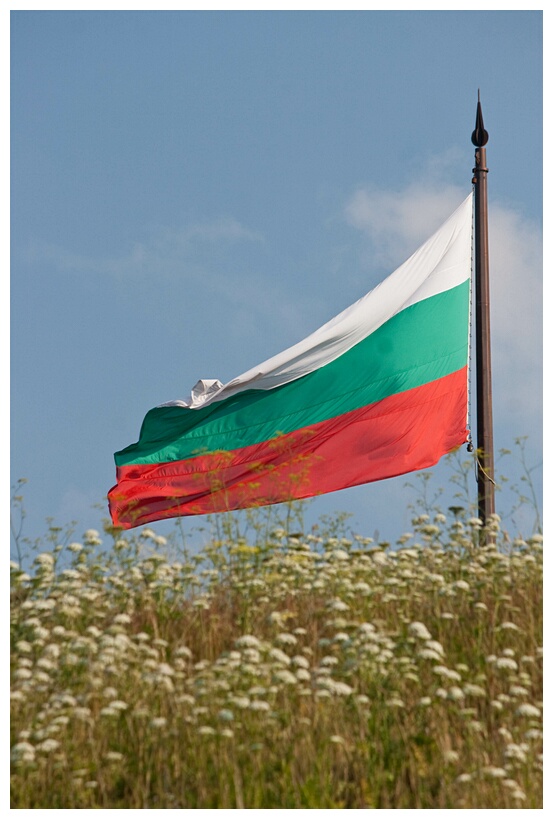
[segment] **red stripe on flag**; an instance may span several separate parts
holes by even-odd
[[[108,495],[113,524],[126,529],[165,518],[213,513],[304,498],[399,475],[434,465],[441,457],[466,442],[467,390],[467,367],[440,380],[397,394],[368,406],[261,443],[227,452],[216,452],[184,460],[153,465],[128,465],[117,468],[117,484]]]

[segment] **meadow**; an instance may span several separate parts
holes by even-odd
[[[239,526],[236,516],[218,515],[201,550],[190,550],[177,519],[174,536],[166,539],[149,527],[137,532],[87,530],[80,539],[52,525],[48,537],[29,557],[11,563],[11,808],[252,809],[257,808],[542,808],[542,535],[510,536],[497,516],[485,525],[466,507],[413,513],[412,530],[392,545],[353,534],[339,516],[305,532],[298,507],[292,505],[277,519],[275,510],[253,510]]]

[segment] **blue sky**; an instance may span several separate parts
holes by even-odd
[[[470,192],[474,150],[470,140],[480,87],[488,144],[495,452],[526,435],[528,466],[542,463],[542,16],[540,11],[11,11],[11,482],[25,476],[26,535],[32,539],[44,533],[48,516],[61,525],[77,519],[77,535],[108,514],[104,496],[115,480],[113,453],[136,440],[146,410],[160,403],[185,396],[200,377],[226,381],[294,343],[364,294],[403,261]],[[357,532],[391,538],[411,529],[407,506],[414,496],[403,477],[318,498],[309,507],[309,519],[339,511],[350,512]],[[523,473],[515,458],[501,460],[497,470],[516,483]],[[434,469],[436,485],[447,485],[451,472],[443,464]],[[504,490],[498,504],[507,515],[512,499]],[[190,530],[202,521],[190,518],[184,524]],[[532,474],[541,493],[540,468]],[[153,526],[166,534],[172,522]]]

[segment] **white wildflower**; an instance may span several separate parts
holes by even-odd
[[[150,720],[150,727],[157,729],[164,728],[167,723],[167,718],[160,716],[159,717],[155,717]]]
[[[540,710],[535,706],[529,703],[523,703],[517,708],[515,713],[520,716],[540,718],[541,714]]]
[[[441,665],[435,666],[432,668],[433,673],[451,680],[457,681],[461,680],[461,676],[458,672]]]
[[[309,671],[304,668],[298,668],[295,673],[298,680],[303,681],[309,681],[311,678]]]
[[[503,630],[520,631],[519,627],[515,624],[514,623],[509,621],[504,622],[498,626],[498,630]]]
[[[520,801],[524,801],[526,800],[526,796],[523,790],[519,788],[512,790],[512,795],[515,800]]]
[[[429,573],[427,576],[427,580],[437,585],[442,586],[445,584],[445,578],[443,575],[436,573]]]
[[[443,647],[439,641],[433,640],[428,640],[425,645],[427,648],[432,650],[443,656],[444,655],[444,651]]]
[[[431,635],[426,626],[422,622],[416,621],[409,624],[408,631],[410,635],[419,639],[427,640],[431,640]]]
[[[105,754],[104,759],[109,762],[118,762],[124,759],[124,755],[122,753],[115,751],[109,751]]]
[[[261,656],[260,652],[256,649],[252,648],[247,648],[243,650],[243,658],[246,663],[250,663],[257,664],[261,662]]]
[[[235,645],[239,648],[261,648],[261,643],[256,637],[252,635],[247,634],[242,636],[236,640]]]
[[[428,659],[433,660],[440,661],[444,658],[435,651],[431,649],[427,648],[423,648],[417,652],[417,656],[423,659]]]
[[[296,637],[292,634],[288,633],[281,633],[276,636],[275,641],[281,644],[286,645],[296,645],[298,641]]]
[[[241,709],[247,709],[250,705],[250,698],[247,696],[235,696],[231,698],[231,702],[237,707]]]
[[[503,778],[507,777],[507,772],[502,768],[494,766],[488,766],[483,769],[483,773],[491,778]]]
[[[327,608],[333,611],[346,611],[350,608],[345,602],[338,598],[336,598],[327,604]]]
[[[42,567],[50,568],[54,566],[55,560],[53,554],[49,552],[45,552],[38,554],[34,561],[34,563]]]
[[[35,758],[35,749],[33,745],[26,741],[21,741],[12,747],[11,752],[11,759],[15,762],[33,762]]]
[[[277,648],[272,648],[269,652],[270,657],[277,662],[287,666],[291,663],[290,658],[284,652]]]
[[[131,618],[129,614],[123,612],[117,614],[114,618],[114,624],[120,624],[125,625],[131,623]]]
[[[421,528],[421,532],[426,536],[431,537],[440,534],[441,530],[439,526],[432,524],[427,524]]]
[[[107,686],[102,693],[105,698],[108,699],[110,698],[113,699],[117,698],[117,694],[118,694],[117,690],[113,687],[111,686]]]
[[[78,553],[82,551],[84,547],[81,543],[75,542],[73,542],[68,545],[68,550],[74,553]]]
[[[59,741],[49,738],[43,741],[36,746],[36,750],[46,753],[50,753],[58,748],[60,745]]]
[[[270,706],[268,702],[261,700],[252,700],[249,705],[250,710],[257,711],[270,711]]]
[[[108,707],[116,711],[123,711],[127,709],[128,707],[127,703],[121,700],[114,700],[109,703]]]
[[[343,682],[339,681],[334,681],[333,690],[337,695],[342,696],[347,696],[353,693],[353,688]]]
[[[509,695],[513,697],[524,697],[528,695],[528,691],[525,687],[518,685],[512,685],[509,689]]]
[[[47,658],[46,657],[42,657],[37,661],[36,665],[44,671],[51,671],[56,668],[56,664]]]
[[[286,669],[277,669],[274,673],[275,678],[282,682],[286,684],[297,684],[298,678],[294,674]]]
[[[267,688],[257,685],[259,686],[254,686],[249,689],[247,693],[249,697],[253,697],[254,698],[259,697],[263,697],[267,692]]]
[[[509,657],[501,657],[496,659],[495,663],[495,667],[499,669],[506,669],[516,671],[518,667],[516,661]]]
[[[76,707],[73,711],[73,715],[76,719],[80,720],[85,721],[89,720],[91,716],[91,709],[82,705],[81,707]]]
[[[331,655],[325,655],[320,661],[320,666],[325,667],[333,666],[338,664],[338,659],[335,657]]]
[[[522,762],[526,762],[527,756],[528,746],[525,744],[519,745],[515,743],[509,743],[505,749],[504,754],[507,759],[511,759],[516,760]]]
[[[472,683],[468,683],[464,685],[464,691],[465,695],[469,696],[478,697],[486,697],[486,691],[480,686]]]

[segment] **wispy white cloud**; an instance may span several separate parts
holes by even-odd
[[[507,203],[490,200],[489,212],[490,270],[494,415],[517,431],[517,435],[532,433],[539,437],[542,402],[542,239],[540,227]],[[364,238],[363,259],[386,267],[390,271],[409,256],[465,198],[469,191],[453,185],[441,184],[440,173],[412,182],[402,190],[392,192],[374,187],[360,188],[352,194],[345,206],[345,219],[353,227],[361,231]]]
[[[152,282],[164,281],[175,286],[175,291],[182,295],[186,287],[189,307],[191,301],[205,305],[206,316],[217,316],[224,324],[227,334],[235,339],[244,341],[256,338],[269,327],[285,335],[288,329],[293,342],[298,341],[298,325],[301,329],[302,306],[296,294],[283,292],[279,280],[253,264],[251,254],[243,246],[252,245],[262,246],[266,241],[264,234],[250,228],[230,215],[207,221],[195,221],[177,227],[159,226],[121,253],[112,255],[83,255],[56,245],[35,245],[27,252],[27,260],[34,265],[47,265],[59,272],[76,277],[90,278],[107,277],[125,287],[129,297],[143,300]],[[271,348],[270,355],[279,351]]]
[[[371,243],[368,250],[372,262],[388,266],[395,266],[405,259],[434,231],[466,196],[467,192],[451,185],[434,189],[426,185],[414,183],[402,190],[393,192],[376,188],[360,188],[352,195],[345,208],[347,222],[362,231]]]
[[[491,204],[489,218],[491,313],[492,349],[492,364],[494,375],[494,399],[514,418],[521,419],[540,415],[542,404],[542,340],[543,336],[542,303],[542,230],[518,212],[498,204]],[[536,430],[527,430],[535,434]]]
[[[244,226],[233,217],[222,217],[210,222],[196,222],[176,228],[168,227],[161,227],[151,233],[148,238],[135,242],[127,251],[117,256],[87,256],[72,252],[62,247],[51,245],[34,246],[27,256],[34,261],[38,259],[49,262],[60,270],[76,274],[109,275],[121,277],[138,277],[145,274],[168,275],[180,275],[193,271],[194,266],[189,264],[206,245],[220,245],[224,243],[251,242],[263,242],[262,235]]]

